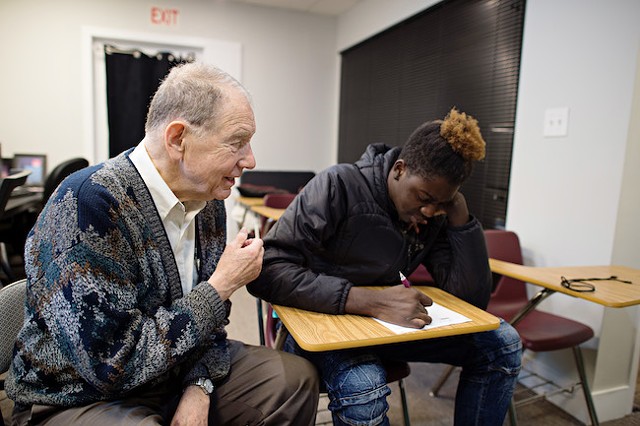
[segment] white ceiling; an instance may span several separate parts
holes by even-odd
[[[231,0],[235,2],[259,5],[264,6],[288,9],[305,12],[336,16],[348,10],[360,0]]]

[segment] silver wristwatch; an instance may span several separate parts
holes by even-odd
[[[206,395],[210,395],[214,390],[215,388],[212,382],[209,378],[199,377],[201,378],[199,378],[188,383],[188,385],[194,385],[199,386]]]

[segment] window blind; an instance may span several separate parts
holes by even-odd
[[[505,226],[508,193],[525,5],[525,0],[445,0],[365,41],[342,52],[338,162],[355,162],[369,144],[380,142],[400,147],[417,126],[425,121],[444,117],[453,106],[477,118],[487,145],[487,155],[484,161],[475,164],[473,173],[462,188],[471,211],[487,229]]]

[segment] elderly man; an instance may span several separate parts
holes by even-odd
[[[12,419],[17,424],[67,425],[72,424],[110,425],[157,424],[188,425],[227,424],[314,424],[319,385],[314,367],[301,357],[228,340],[224,328],[228,321],[231,295],[259,275],[264,251],[261,239],[249,239],[244,229],[225,247],[226,238],[224,201],[243,169],[256,167],[250,141],[255,131],[254,115],[246,91],[236,80],[216,68],[196,63],[175,67],[160,86],[151,103],[145,127],[145,138],[137,147],[103,163],[75,173],[60,186],[48,202],[28,238],[25,257],[28,281],[25,325],[17,338],[15,356],[6,383],[7,393],[16,403]]]

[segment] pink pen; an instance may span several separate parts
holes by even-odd
[[[402,272],[399,272],[400,279],[404,287],[409,288],[411,287],[411,285],[407,278],[404,276]]]

